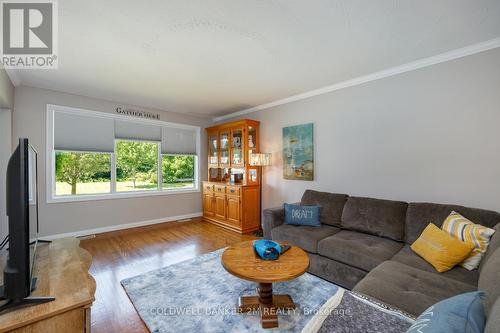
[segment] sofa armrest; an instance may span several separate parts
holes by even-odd
[[[266,239],[271,239],[271,230],[284,223],[284,208],[282,205],[281,207],[269,208],[263,210],[263,218],[262,222],[263,236]],[[301,204],[299,203],[293,203],[296,204]]]
[[[263,236],[266,239],[271,239],[271,230],[280,225],[284,224],[284,209],[282,205],[281,207],[269,208],[263,210],[263,218],[262,222]]]

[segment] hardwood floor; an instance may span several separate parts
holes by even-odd
[[[191,258],[244,240],[255,239],[250,235],[241,235],[197,219],[189,222],[173,222],[101,234],[92,239],[81,240],[81,246],[92,254],[93,260],[90,272],[97,282],[96,299],[92,307],[92,333],[133,332],[148,332],[120,283],[122,279],[137,275]]]

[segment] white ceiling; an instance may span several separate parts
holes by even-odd
[[[59,68],[55,70],[16,70],[17,84],[27,85],[177,112],[218,116],[308,91],[480,42],[500,37],[500,1],[496,0],[284,0],[148,0],[59,0]]]

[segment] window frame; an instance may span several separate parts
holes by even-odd
[[[72,202],[128,198],[171,195],[193,193],[200,193],[200,178],[201,167],[200,163],[201,143],[201,128],[197,126],[174,123],[157,120],[139,118],[123,115],[117,115],[110,113],[94,111],[78,108],[47,104],[46,127],[46,203],[51,203]],[[158,174],[158,188],[155,190],[116,192],[116,141],[121,139],[115,139],[115,150],[111,153],[111,192],[102,194],[88,194],[61,196],[56,196],[55,158],[56,150],[54,150],[54,118],[55,112],[61,112],[79,115],[90,116],[100,118],[109,118],[164,127],[180,128],[196,130],[196,155],[194,155],[194,186],[183,189],[162,189],[162,165],[161,142],[157,142],[158,146],[158,166],[157,170]]]

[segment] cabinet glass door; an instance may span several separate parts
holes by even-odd
[[[239,166],[243,164],[243,129],[239,128],[238,129],[234,129],[232,132],[232,138],[231,143],[232,141],[231,154],[231,161],[232,165],[236,165]]]
[[[249,126],[248,129],[248,139],[247,137],[248,143],[247,141],[248,147],[248,158],[250,161],[250,154],[255,153],[259,152],[258,147],[257,137],[258,135],[257,130],[254,126]],[[259,182],[259,172],[260,172],[259,168],[255,167],[252,167],[248,169],[248,175],[247,180],[249,183],[256,184]]]
[[[228,165],[229,163],[229,131],[221,131],[220,134],[220,164]]]
[[[249,155],[253,153],[253,152],[257,152],[258,145],[257,140],[257,135],[256,128],[251,126],[249,126],[248,129],[248,153]]]
[[[217,133],[210,133],[209,136],[209,163],[212,164],[217,165],[218,163],[218,144]]]

